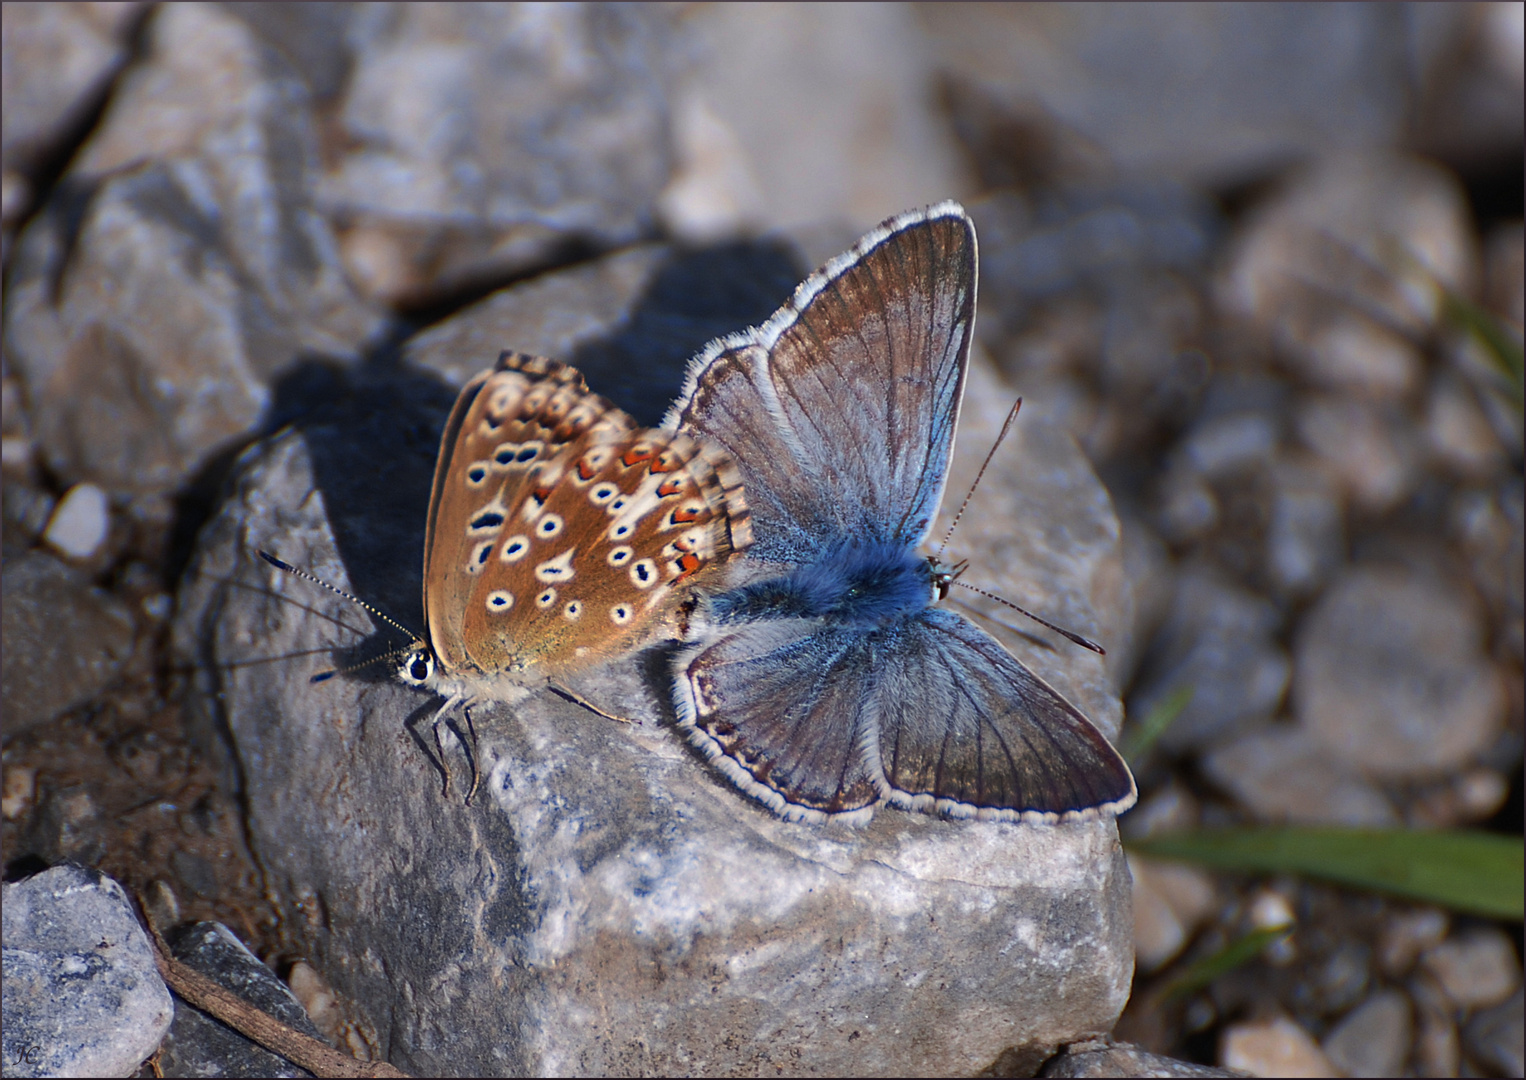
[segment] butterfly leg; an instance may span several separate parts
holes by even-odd
[[[471,766],[471,784],[464,804],[469,808],[480,783],[480,769],[478,764],[479,748],[478,740],[471,714],[471,708],[469,704],[463,706],[462,713],[466,720],[470,746],[465,748],[469,765]]]
[[[448,799],[450,788],[450,773],[439,728],[450,712],[463,703],[463,695],[452,695],[436,712],[432,722],[432,731],[443,776],[442,797]],[[467,757],[470,761],[470,752]]]
[[[565,699],[609,720],[629,724],[633,722],[628,718],[603,710],[578,694],[570,690],[553,685],[547,685],[550,690]]]

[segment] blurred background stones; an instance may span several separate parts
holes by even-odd
[[[1124,836],[1206,824],[1299,822],[1522,829],[1523,512],[1521,396],[1473,312],[1483,312],[1518,351],[1526,292],[1522,217],[1523,5],[461,5],[9,3],[0,10],[4,126],[0,141],[0,240],[6,280],[0,426],[4,634],[4,853],[9,881],[68,857],[104,869],[138,894],[174,898],[174,921],[221,921],[278,970],[300,971],[322,898],[285,895],[245,851],[237,759],[224,727],[186,716],[167,633],[194,544],[248,446],[337,402],[385,416],[379,386],[410,386],[417,407],[393,422],[427,478],[437,409],[503,346],[542,351],[582,366],[594,387],[651,423],[677,387],[684,360],[709,337],[765,318],[807,269],[889,214],[949,196],[965,200],[981,231],[980,341],[1012,397],[1069,429],[1094,463],[1124,526],[1110,678],[1134,719],[1190,690],[1186,708],[1137,769],[1142,793]],[[1302,882],[1239,880],[1133,857],[1138,978],[1117,1035],[1148,1053],[1264,1074],[1521,1074],[1520,930]],[[1167,1006],[1153,993],[1186,964],[1284,910],[1297,933],[1241,973]],[[355,587],[410,619],[418,598],[369,567],[364,542],[345,551]],[[363,1023],[331,1028],[364,1049]],[[386,478],[402,503],[428,498]]]

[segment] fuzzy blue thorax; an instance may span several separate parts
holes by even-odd
[[[799,618],[819,619],[833,625],[878,628],[926,609],[936,599],[932,569],[927,559],[899,544],[848,544],[824,552],[815,562],[803,565],[780,577],[755,582],[711,597],[708,613],[718,622]]]

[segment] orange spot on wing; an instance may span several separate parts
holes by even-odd
[[[701,511],[684,508],[674,510],[670,516],[670,522],[673,524],[680,524],[693,522],[700,517]]]
[[[687,553],[676,560],[675,565],[680,571],[679,577],[675,581],[680,581],[696,572],[702,565],[701,559],[693,553]]]
[[[654,461],[649,468],[650,473],[657,474],[670,472],[679,467],[680,463],[673,457],[665,454]]]
[[[585,458],[580,460],[577,467],[579,476],[584,481],[591,480],[596,474],[596,470],[592,468]]]
[[[642,451],[637,448],[633,448],[624,455],[621,460],[628,467],[633,466],[643,461],[647,461],[656,455],[655,449],[651,448]]]
[[[683,489],[684,485],[681,478],[674,478],[664,482],[657,490],[658,497],[667,497],[678,493]]]

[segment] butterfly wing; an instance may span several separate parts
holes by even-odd
[[[865,703],[878,742],[870,751],[887,786],[889,803],[906,809],[935,810],[951,816],[1055,821],[1125,811],[1137,798],[1133,776],[1118,753],[1084,715],[986,633],[954,612],[932,608],[907,621],[894,648],[885,652],[874,698]]]
[[[532,667],[549,676],[595,663],[636,646],[686,599],[685,585],[747,544],[747,515],[735,469],[727,459],[686,435],[639,428],[629,416],[589,390],[575,370],[554,361],[505,352],[494,369],[467,384],[445,430],[431,503],[425,567],[425,609],[432,645],[441,668],[466,676],[513,674]]]
[[[801,284],[790,301],[761,327],[713,342],[693,361],[686,386],[663,425],[717,441],[739,464],[758,535],[751,554],[763,560],[799,563],[837,540],[856,539],[914,545],[926,537],[941,499],[964,382],[975,309],[976,247],[973,225],[958,204],[947,203],[890,220]]]
[[[1120,812],[1135,801],[1135,784],[1123,760],[1086,718],[988,635],[954,613],[932,609],[874,632],[793,621],[756,621],[725,628],[679,657],[676,685],[679,719],[694,741],[737,785],[788,817],[810,820],[843,813],[863,821],[880,798],[903,808],[963,817],[1056,821]]]
[[[823,629],[806,620],[766,620],[731,627],[678,655],[675,700],[678,720],[694,744],[738,786],[791,820],[823,820],[829,814],[866,824],[882,792],[861,751],[858,730],[864,686],[871,674],[864,636],[846,629]]]

